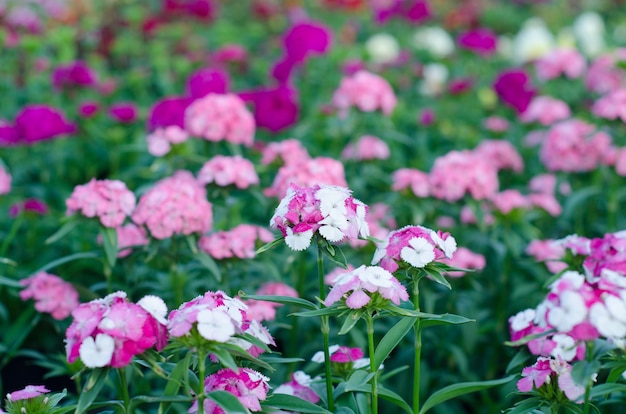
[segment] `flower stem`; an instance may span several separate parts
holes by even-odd
[[[119,392],[121,395],[124,405],[124,414],[129,413],[130,398],[129,396],[128,385],[125,368],[119,368],[117,370],[119,378]]]
[[[206,368],[205,364],[206,360],[206,355],[204,349],[197,349],[198,365],[198,379],[199,377],[198,389],[196,392],[198,403],[198,407],[197,414],[204,414],[204,402],[205,398],[204,385],[204,381]]]
[[[11,242],[15,237],[21,225],[24,220],[24,211],[20,211],[14,220],[9,232],[3,241],[2,245],[0,248],[0,257],[5,257]]]
[[[371,413],[378,414],[378,373],[377,375],[378,368],[375,361],[374,329],[374,324],[372,315],[368,312],[366,317],[368,342],[370,365],[370,371],[373,375],[371,382],[372,395],[371,398]]]
[[[583,414],[589,414],[590,408],[590,395],[592,384],[591,378],[586,378],[584,401],[583,410]],[[585,345],[586,345],[586,358],[587,362],[591,362],[593,359],[593,345],[594,345],[593,341],[587,341]]]
[[[329,316],[324,314],[321,318],[321,329],[323,337],[323,347],[325,366],[325,377],[328,405],[329,411],[334,412],[332,376],[330,361],[329,342],[329,333],[330,329],[329,322]],[[317,241],[317,264],[319,284],[319,295],[322,302],[326,297],[324,278],[324,274],[322,250],[322,242],[318,236]]]
[[[414,348],[415,349],[414,358],[413,385],[413,412],[418,414],[420,405],[420,375],[421,353],[422,344],[421,337],[421,322],[418,317],[415,321],[413,329],[415,337]],[[419,276],[413,278],[413,290],[412,301],[416,312],[420,312],[419,303],[419,289],[418,285],[419,281]]]

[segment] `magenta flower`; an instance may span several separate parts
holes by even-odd
[[[45,105],[27,105],[21,111],[15,119],[15,126],[17,133],[19,143],[31,144],[40,141],[56,137],[60,135],[72,134],[76,132],[76,126],[66,120],[61,111]]]
[[[185,119],[185,112],[188,106],[192,103],[194,99],[189,97],[168,97],[156,102],[150,111],[147,124],[149,132],[159,127],[164,128],[171,126],[177,126],[181,129],[184,129]]]
[[[13,402],[28,399],[35,398],[39,396],[51,392],[45,386],[39,385],[27,385],[24,389],[7,394],[7,401]]]
[[[239,155],[233,156],[227,156],[217,155],[203,165],[197,176],[198,182],[203,185],[214,183],[219,186],[224,187],[231,185],[235,185],[238,189],[245,189],[253,185],[259,184],[259,179],[252,162]]]
[[[187,89],[188,95],[195,99],[202,98],[210,93],[221,94],[227,93],[229,86],[229,78],[227,73],[219,69],[203,68],[192,73],[187,80]]]
[[[21,202],[16,203],[11,206],[9,210],[9,215],[12,217],[16,217],[22,212],[30,212],[41,215],[46,215],[49,209],[46,203],[42,200],[33,198],[29,198]],[[0,175],[2,174],[0,171]],[[0,184],[0,188],[2,187]],[[1,189],[0,193],[2,193]]]
[[[299,115],[299,106],[297,94],[297,90],[285,84],[275,87],[264,87],[254,90],[239,92],[238,94],[244,101],[253,103],[254,109],[254,116],[256,123],[259,128],[264,128],[272,132],[278,132],[291,126],[296,123]]]
[[[212,0],[163,0],[163,9],[166,14],[170,14],[171,13],[185,15],[194,17],[204,21],[211,21],[216,17],[217,7]]]
[[[20,143],[20,141],[17,128],[9,122],[0,119],[0,146],[7,146],[16,145]]]
[[[52,73],[52,83],[55,89],[61,89],[71,87],[91,87],[96,85],[97,81],[97,73],[92,69],[83,61],[78,60],[64,65],[60,65],[55,68]]]
[[[372,7],[374,14],[374,19],[377,23],[381,24],[385,23],[392,18],[397,17],[403,18],[413,23],[419,23],[430,18],[432,14],[428,0],[377,0],[372,2]]]
[[[122,123],[129,123],[133,122],[137,118],[138,114],[137,108],[135,104],[130,102],[120,102],[112,105],[109,109],[109,115],[112,119]]]
[[[484,57],[492,55],[496,52],[497,46],[497,36],[489,28],[477,28],[479,29],[470,30],[460,34],[457,38],[457,43],[460,48],[466,49],[474,52]]]
[[[31,298],[35,300],[35,309],[39,312],[50,313],[54,319],[62,320],[69,316],[74,309],[79,306],[79,296],[73,285],[65,281],[59,277],[45,272],[40,272],[28,278],[21,280],[20,283],[24,288],[20,293],[20,298],[24,301]]]
[[[436,115],[433,109],[430,108],[426,108],[421,111],[418,116],[418,120],[419,124],[426,127],[432,125],[436,120]]]
[[[79,115],[84,118],[89,118],[93,116],[98,112],[100,108],[98,103],[94,101],[88,101],[80,104],[78,110]]]
[[[86,184],[76,186],[70,197],[66,200],[67,214],[72,214],[79,212],[88,217],[98,217],[103,226],[113,228],[121,226],[126,218],[131,215],[135,207],[136,201],[135,195],[128,189],[124,183],[118,180],[99,180],[93,179]]]
[[[524,112],[528,107],[532,99],[536,92],[531,84],[529,75],[522,69],[511,69],[506,71],[501,72],[496,79],[493,85],[494,90],[502,102],[516,110],[519,114]]]

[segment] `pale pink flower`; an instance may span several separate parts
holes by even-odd
[[[592,113],[598,117],[607,119],[614,120],[619,118],[622,122],[626,122],[626,88],[622,88],[610,91],[595,102],[592,107]]]
[[[572,366],[559,357],[551,358],[539,357],[536,363],[529,367],[524,368],[522,372],[522,379],[518,381],[517,386],[518,390],[522,392],[529,392],[535,389],[541,388],[544,384],[554,382],[556,379],[559,388],[569,400],[581,403],[581,398],[585,392],[585,387],[574,382],[571,375]]]
[[[347,272],[351,272],[356,269],[355,268],[354,266],[348,263],[346,268],[338,267],[333,270],[324,276],[325,284],[331,285],[334,285],[337,280],[340,279],[341,276]]]
[[[271,187],[264,190],[264,194],[269,197],[277,197],[281,198],[285,196],[290,186],[293,185],[304,187],[308,187],[320,184],[347,187],[344,167],[341,162],[331,158],[323,157],[308,159],[302,159],[298,162],[288,163],[279,168]]]
[[[248,299],[243,302],[248,306],[247,314],[253,319],[260,322],[264,320],[274,320],[276,315],[276,308],[281,307],[280,303],[252,299]],[[281,282],[268,282],[261,286],[256,292],[257,295],[271,295],[293,297],[298,297],[297,291],[291,287]]]
[[[626,73],[617,64],[626,57],[626,49],[618,49],[610,54],[602,55],[596,58],[591,64],[587,72],[585,79],[585,84],[588,90],[598,93],[603,94],[626,86]]]
[[[126,224],[126,225],[116,228],[117,236],[118,258],[122,258],[128,256],[132,251],[132,247],[144,246],[149,244],[149,239],[144,228],[131,223]]]
[[[482,270],[486,264],[486,260],[484,256],[464,247],[459,247],[453,255],[451,259],[444,258],[441,261],[451,266],[463,269]],[[461,277],[467,273],[463,271],[448,271],[445,275],[452,277]]]
[[[6,170],[1,166],[0,167],[0,195],[9,193],[11,189],[12,178],[8,171]]]
[[[220,95],[211,93],[195,101],[185,110],[185,128],[190,134],[199,136],[213,142],[225,140],[236,144],[253,145],[255,130],[255,123],[253,115],[246,107],[243,101],[237,95],[231,94]]]
[[[352,309],[359,309],[364,307],[370,302],[371,298],[374,294],[391,301],[399,306],[401,300],[405,301],[408,300],[408,294],[405,287],[387,270],[378,266],[365,266],[363,265],[350,272],[345,272],[336,279],[334,284],[325,301],[326,307],[345,298],[345,305]]]
[[[542,146],[540,155],[542,161],[550,171],[580,172],[593,170],[600,165],[606,152],[611,148],[611,137],[605,132],[596,130],[594,126],[576,118],[553,125],[547,134]]]
[[[71,313],[79,304],[79,296],[72,284],[65,281],[59,277],[42,271],[20,281],[20,284],[25,287],[20,293],[20,299],[26,300],[31,298],[35,300],[35,309],[40,312],[50,313],[54,319],[61,320],[67,318]]]
[[[266,399],[269,388],[268,383],[269,379],[258,372],[248,368],[240,368],[236,371],[229,369],[223,369],[206,377],[204,381],[204,389],[206,393],[219,390],[228,392],[234,395],[241,403],[245,407],[254,412],[263,410],[259,402]],[[204,412],[208,414],[224,414],[226,413],[216,402],[208,398],[204,400]],[[193,414],[198,413],[197,400],[187,412]]]
[[[194,233],[204,233],[210,230],[212,225],[212,205],[206,199],[206,190],[198,183],[190,172],[182,170],[177,172],[172,176],[161,180],[145,193],[141,197],[132,217],[133,222],[139,225],[146,225],[152,236],[158,239],[164,239],[176,234],[188,235]]]
[[[39,396],[51,392],[45,386],[41,385],[27,385],[24,389],[20,390],[7,394],[7,401],[13,402],[28,399],[35,398]]]
[[[576,79],[582,76],[586,69],[586,62],[584,56],[575,49],[571,49],[557,48],[545,54],[534,62],[538,78],[542,80],[548,80],[556,78],[563,75],[570,79]]]
[[[505,118],[496,116],[491,116],[484,119],[483,124],[484,128],[490,131],[499,133],[504,132],[508,130],[510,125],[509,121]]]
[[[344,149],[341,156],[346,159],[363,160],[371,160],[378,159],[383,160],[389,158],[390,152],[389,146],[379,138],[371,135],[364,135],[359,138],[355,144],[348,144]]]
[[[493,195],[490,200],[494,208],[504,214],[508,214],[515,209],[527,209],[530,205],[529,201],[525,195],[521,194],[518,190],[512,189],[508,189]]]
[[[537,193],[533,194],[529,194],[527,197],[528,202],[533,206],[540,208],[544,210],[549,214],[553,216],[559,216],[562,212],[562,206],[558,201],[553,194]]]
[[[67,213],[72,214],[78,212],[87,217],[98,217],[103,226],[113,228],[121,226],[126,218],[132,214],[135,207],[136,201],[135,195],[128,189],[124,183],[118,180],[99,180],[93,179],[86,184],[76,186],[70,197],[66,201]]]
[[[529,184],[529,188],[532,192],[546,194],[554,194],[556,186],[557,180],[556,176],[553,174],[541,174],[532,178]]]
[[[541,388],[545,383],[550,381],[550,377],[553,372],[550,362],[551,358],[539,357],[536,363],[530,367],[527,367],[522,370],[522,378],[517,382],[517,387],[520,392],[529,392],[535,389]]]
[[[268,230],[262,227],[248,224],[241,224],[228,231],[221,231],[203,236],[198,240],[198,248],[217,260],[230,258],[249,259],[255,257],[256,245],[257,239],[264,243],[271,242],[274,238],[272,233]]]
[[[520,172],[524,169],[524,164],[521,156],[513,144],[504,140],[482,140],[481,143],[472,151],[479,157],[483,157],[493,165],[497,170],[506,169],[510,169],[516,172]]]
[[[269,143],[266,147],[262,149],[262,157],[261,162],[264,166],[270,164],[278,158],[280,158],[284,164],[298,164],[302,161],[310,160],[310,157],[306,149],[302,145],[300,141],[292,138],[282,141]]]
[[[261,285],[255,294],[262,295],[273,295],[293,297],[298,297],[298,294],[296,290],[290,286],[284,283],[280,282],[268,282]],[[282,306],[279,304],[275,304],[275,306]]]
[[[622,147],[617,150],[616,158],[614,163],[615,167],[616,173],[621,176],[626,176],[626,147]]]
[[[302,371],[297,371],[292,374],[290,381],[281,385],[274,389],[273,394],[283,394],[292,395],[313,403],[319,402],[320,398],[310,386],[312,382],[311,377]]]
[[[224,187],[230,185],[234,185],[240,189],[245,189],[252,185],[259,184],[259,179],[252,162],[239,155],[231,156],[227,156],[217,155],[203,165],[198,174],[197,179],[200,184],[205,185],[211,183]]]
[[[334,93],[332,101],[334,106],[338,108],[341,116],[346,116],[350,107],[355,106],[360,110],[364,112],[372,112],[379,109],[388,117],[396,106],[397,100],[393,90],[388,82],[383,78],[377,75],[364,70],[360,70],[354,74],[343,78],[338,89]]]
[[[564,101],[547,96],[537,96],[533,98],[528,107],[520,116],[520,120],[525,123],[537,122],[545,126],[551,125],[559,121],[567,119],[571,116],[571,112],[568,106]]]
[[[474,211],[470,206],[466,205],[461,208],[460,215],[460,221],[465,224],[475,224],[479,222]],[[483,224],[491,225],[495,222],[495,218],[489,206],[483,203],[479,206],[482,216],[481,216]]]
[[[163,156],[170,152],[171,148],[171,145],[185,142],[188,138],[188,133],[183,129],[176,125],[172,125],[164,128],[158,128],[146,137],[148,148],[148,152],[153,155],[158,157]]]
[[[542,130],[536,130],[528,133],[524,138],[524,145],[528,147],[531,147],[539,145],[544,141],[547,134],[546,131]]]
[[[406,168],[402,168],[395,171],[392,175],[392,190],[399,191],[410,188],[413,193],[416,197],[423,198],[430,196],[430,180],[429,175],[416,169]]]
[[[549,270],[554,273],[558,273],[567,268],[567,264],[561,261],[565,256],[565,247],[556,240],[549,239],[547,240],[532,240],[525,250],[525,254],[532,256],[537,261],[544,261]]]

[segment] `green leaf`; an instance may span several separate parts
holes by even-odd
[[[280,303],[284,305],[293,305],[301,307],[312,310],[316,310],[319,309],[315,304],[307,300],[301,298],[285,296],[273,295],[249,295],[244,293],[240,291],[239,294],[240,298],[245,299],[250,299],[266,301],[271,302]]]
[[[414,318],[403,318],[388,331],[380,341],[376,347],[374,359],[376,368],[377,370],[380,366],[395,348],[411,329],[413,327],[415,320]]]
[[[338,305],[336,304],[331,306],[324,308],[314,310],[299,312],[291,314],[292,315],[302,317],[314,317],[332,315],[339,315],[345,311],[345,309],[340,309]]]
[[[346,316],[343,324],[341,328],[338,333],[338,335],[343,335],[349,332],[356,324],[361,318],[363,312],[359,311],[354,311],[356,312],[351,312]]]
[[[427,267],[424,269],[433,280],[438,283],[448,288],[448,289],[452,289],[452,287],[446,278],[437,270],[431,269]]]
[[[592,387],[590,394],[590,398],[593,399],[600,397],[604,397],[609,394],[618,392],[621,393],[626,393],[626,384],[618,383],[605,383]]]
[[[209,255],[202,251],[197,251],[194,256],[203,266],[211,272],[216,279],[217,283],[221,283],[222,279],[222,275],[220,270],[216,262]]]
[[[598,372],[601,367],[601,363],[596,360],[590,361],[582,360],[573,364],[571,374],[573,381],[577,384],[582,386],[586,386],[592,380],[592,376]]]
[[[9,277],[0,276],[0,285],[16,288],[21,289],[24,287],[16,280],[8,278]]]
[[[258,249],[256,251],[256,255],[258,255],[264,252],[273,248],[277,245],[283,242],[284,238],[285,237],[281,237],[281,238],[275,240],[271,242],[265,244]]]
[[[444,314],[440,315],[435,315],[431,317],[426,318],[421,321],[421,327],[423,328],[431,326],[450,324],[454,325],[458,324],[462,324],[471,322],[475,322],[475,320],[467,318],[463,316],[454,314]]]
[[[192,353],[188,351],[184,359],[176,364],[175,365],[168,377],[168,381],[165,387],[163,394],[166,398],[167,397],[178,395],[179,389],[183,385],[184,381],[184,375],[189,369],[191,363],[191,359]]]
[[[348,268],[347,260],[345,255],[342,250],[339,246],[334,246],[327,242],[326,247],[323,251],[327,254],[329,259],[340,267],[344,269]]]
[[[310,402],[294,396],[285,394],[273,394],[261,403],[263,407],[269,407],[287,411],[291,411],[299,413],[314,413],[325,414],[330,412],[323,408]]]
[[[36,312],[34,308],[30,307],[21,313],[20,317],[12,323],[10,328],[5,331],[2,342],[7,345],[6,353],[0,362],[0,368],[7,364],[14,353],[16,353],[26,338],[38,323],[41,317],[40,313]]]
[[[84,259],[96,259],[100,258],[100,252],[93,251],[91,252],[85,252],[77,253],[63,257],[48,263],[35,271],[31,274],[35,274],[42,271],[46,271],[53,268],[58,266],[75,260]]]
[[[92,370],[88,380],[79,397],[75,411],[75,414],[81,414],[87,412],[88,409],[95,400],[106,382],[109,372],[109,368],[97,368]]]
[[[488,381],[483,381],[460,383],[445,387],[433,393],[424,403],[419,412],[419,414],[425,413],[430,409],[437,405],[454,398],[474,392],[505,384],[516,378],[516,375],[510,375],[510,376],[500,379]]]
[[[15,267],[19,264],[13,260],[10,259],[5,257],[0,257],[0,263],[8,265]]]
[[[118,251],[117,246],[118,246],[117,233],[115,229],[101,226],[100,231],[102,237],[105,254],[108,264],[112,269],[115,265],[117,258]]]
[[[79,224],[79,220],[72,219],[63,225],[52,235],[45,240],[45,244],[51,244],[59,240],[71,232]]]
[[[305,361],[305,359],[301,358],[287,358],[275,356],[265,356],[265,355],[260,359],[263,361],[271,365],[276,364],[286,364]]]
[[[227,414],[247,414],[248,412],[247,408],[238,400],[236,396],[226,391],[217,390],[219,391],[213,391],[206,394],[206,397],[216,402],[221,408],[225,410]]]

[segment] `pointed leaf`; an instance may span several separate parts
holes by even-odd
[[[216,262],[209,255],[202,251],[198,251],[194,256],[203,266],[211,272],[216,279],[217,283],[221,283],[222,279],[222,275],[220,270]]]
[[[13,260],[10,259],[5,257],[0,257],[0,263],[8,265],[15,267],[19,264]]]
[[[430,269],[429,268],[425,268],[426,271],[431,278],[436,282],[448,288],[448,289],[452,289],[452,287],[448,281],[439,271]]]
[[[100,258],[101,252],[91,251],[93,252],[85,252],[77,253],[60,258],[49,263],[31,273],[34,274],[42,271],[46,271],[53,268],[58,266],[75,260],[84,259],[95,259]]]
[[[349,332],[356,324],[360,319],[362,312],[350,312],[345,318],[344,322],[341,328],[338,333],[338,335],[343,335]]]
[[[63,225],[52,235],[45,240],[45,244],[51,244],[59,240],[68,234],[79,224],[79,220],[70,220]]]
[[[422,328],[439,325],[450,324],[456,325],[457,324],[462,324],[471,322],[475,322],[475,320],[464,317],[464,316],[452,314],[444,314],[440,315],[436,315],[422,320],[421,323]]]
[[[109,368],[97,368],[92,370],[88,380],[79,397],[75,411],[75,414],[81,414],[87,412],[88,409],[95,400],[98,395],[105,384],[109,373]]]
[[[401,408],[409,414],[413,414],[413,410],[405,400],[401,396],[394,392],[379,385],[378,392],[380,397],[389,401],[393,403]],[[362,385],[358,387],[350,390],[360,392],[367,393],[371,393],[371,385]]]
[[[16,288],[21,289],[25,286],[21,285],[19,281],[2,276],[0,276],[0,285]]]
[[[295,396],[284,394],[273,394],[264,401],[262,402],[262,406],[276,408],[282,410],[300,413],[315,413],[324,414],[331,413],[324,408]]]
[[[108,263],[111,268],[115,266],[118,251],[117,248],[118,244],[117,237],[117,233],[115,229],[101,226],[100,232],[102,237],[105,254]]]
[[[474,392],[505,384],[516,378],[516,375],[513,375],[500,379],[488,381],[480,381],[455,384],[443,388],[432,394],[424,403],[419,412],[419,414],[425,413],[430,409],[437,405],[454,398]]]
[[[213,391],[206,394],[206,397],[216,402],[221,408],[225,410],[227,414],[247,414],[248,410],[243,405],[236,396],[226,391],[217,390],[219,391]]]
[[[384,336],[376,347],[375,354],[375,366],[377,370],[384,361],[412,328],[416,319],[407,317],[402,319],[389,330]]]
[[[240,298],[245,299],[250,299],[259,300],[278,303],[286,305],[293,305],[301,307],[308,309],[313,310],[319,309],[315,304],[305,299],[294,297],[274,295],[249,295],[244,293],[240,291],[239,294]]]
[[[255,254],[258,255],[264,252],[273,248],[277,245],[282,243],[284,240],[284,236],[280,238],[275,240],[271,242],[265,244],[258,249],[257,249]]]
[[[626,384],[618,383],[607,383],[603,384],[600,384],[592,387],[590,394],[590,398],[593,399],[600,397],[606,397],[607,394],[619,392],[620,393],[626,393]]]

